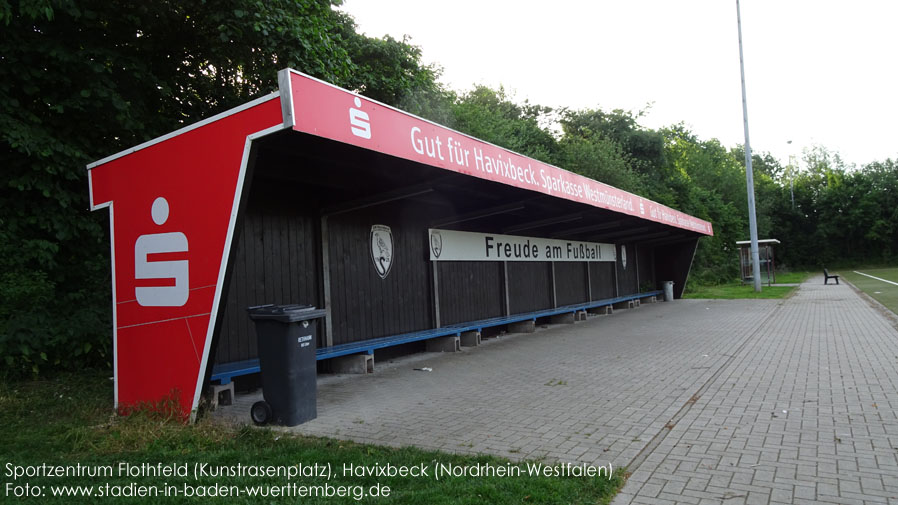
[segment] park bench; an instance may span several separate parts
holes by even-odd
[[[839,275],[833,275],[829,274],[826,268],[824,268],[825,284],[827,284],[829,279],[834,279],[837,285],[839,284]]]
[[[607,307],[606,313],[611,313],[611,307],[626,308],[638,308],[641,300],[655,302],[664,292],[659,290],[570,305],[526,313],[498,317],[401,334],[364,340],[316,349],[316,360],[322,360],[357,354],[373,355],[375,350],[412,342],[453,336],[458,337],[467,332],[479,333],[485,328],[509,325],[526,322],[535,323],[537,319],[558,316],[567,316],[570,322],[579,319],[578,313],[585,317],[585,312]],[[211,381],[221,387],[226,386],[232,389],[231,380],[236,377],[260,372],[259,359],[252,359],[243,361],[213,365]]]

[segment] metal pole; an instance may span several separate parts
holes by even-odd
[[[439,286],[438,263],[435,261],[431,261],[432,268],[433,282],[433,319],[435,328],[441,328],[440,315],[440,307]]]
[[[791,206],[793,210],[795,206],[794,203],[794,175],[790,175],[790,186]]]
[[[754,191],[751,146],[750,146],[744,64],[741,25],[741,13],[739,0],[736,0],[740,63],[744,125],[746,169],[749,221],[754,291],[761,292],[760,269]]]
[[[791,204],[793,210],[794,208],[794,189],[793,185],[794,177],[794,155],[790,153],[789,156],[788,170],[788,174],[790,178],[790,188]],[[791,150],[792,140],[788,140],[787,143],[790,147],[790,152]]]
[[[330,271],[329,248],[329,237],[328,216],[321,216],[321,241],[323,289],[324,293],[324,301],[326,313],[325,322],[325,345],[329,347],[333,346],[333,328],[332,317],[331,290]]]

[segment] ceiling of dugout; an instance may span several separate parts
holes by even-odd
[[[275,194],[286,193],[297,205],[324,215],[334,215],[373,207],[414,205],[431,218],[430,227],[594,242],[635,243],[653,246],[695,239],[699,233],[557,197],[438,168],[302,133],[285,131],[263,138],[258,142],[252,182],[255,191]]]

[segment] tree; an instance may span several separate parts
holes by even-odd
[[[451,106],[455,98],[454,94],[444,89],[438,80],[442,70],[434,65],[422,65],[421,60],[421,49],[410,43],[408,36],[399,41],[387,35],[382,38],[371,38],[357,33],[355,23],[348,14],[338,13],[343,31],[342,35],[353,65],[345,87],[368,97],[442,124],[448,124],[452,122]]]
[[[655,172],[662,162],[664,154],[664,140],[658,132],[641,128],[636,121],[637,116],[619,109],[608,113],[601,110],[586,109],[577,111],[563,110],[559,121],[563,134],[560,144],[563,151],[563,161],[565,168],[625,190],[645,195],[649,194],[652,183],[647,176]]]
[[[460,131],[530,157],[553,164],[558,164],[558,147],[557,142],[550,132],[541,126],[541,121],[552,113],[551,108],[530,104],[526,101],[519,105],[512,101],[503,88],[496,90],[483,86],[477,86],[472,90],[459,96],[452,108],[454,127]]]
[[[631,168],[630,160],[619,144],[603,139],[586,139],[566,136],[559,142],[560,152],[560,166],[568,170],[624,190],[639,194],[645,194],[645,182],[642,176]]]
[[[587,109],[579,111],[564,110],[560,122],[566,138],[580,138],[590,140],[602,139],[616,143],[628,156],[632,169],[644,174],[650,173],[664,164],[664,138],[661,132],[643,128],[636,122],[646,111],[636,113],[616,109],[610,112]]]
[[[105,217],[89,213],[85,164],[276,90],[278,69],[291,67],[341,86],[357,87],[386,100],[399,100],[420,88],[435,90],[436,71],[419,63],[420,52],[410,44],[389,39],[370,39],[355,33],[344,14],[332,9],[340,0],[240,0],[167,2],[38,0],[0,1],[0,167],[0,209],[0,353],[10,371],[36,373],[45,365],[72,367],[109,364],[109,259]],[[382,65],[374,65],[369,58],[379,58]]]
[[[715,139],[703,142],[681,125],[676,125],[663,131],[666,141],[665,165],[657,178],[660,186],[670,200],[668,204],[682,211],[712,222],[714,226],[715,236],[701,238],[694,261],[692,278],[699,283],[710,284],[728,282],[738,277],[738,257],[735,241],[743,240],[747,233],[747,197],[744,168],[736,157]]]

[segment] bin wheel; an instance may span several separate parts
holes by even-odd
[[[264,401],[258,401],[253,404],[251,408],[251,418],[256,425],[265,425],[272,419],[272,411],[270,405]]]

